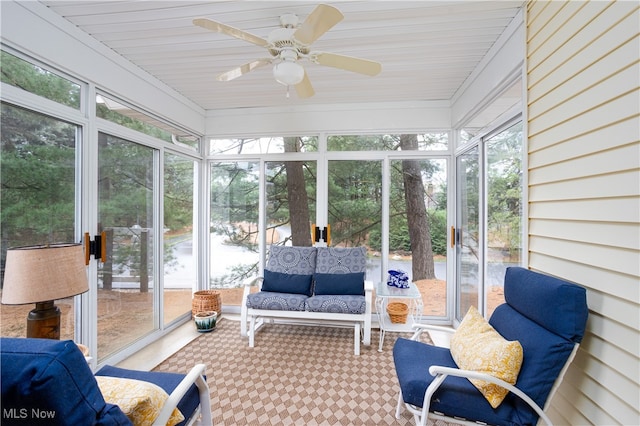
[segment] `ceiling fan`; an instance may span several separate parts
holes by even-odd
[[[274,76],[277,81],[287,86],[294,86],[299,97],[304,98],[312,97],[315,93],[305,69],[297,62],[303,58],[317,64],[346,70],[371,76],[377,75],[381,70],[381,65],[377,62],[338,54],[312,51],[310,47],[312,43],[343,19],[342,13],[334,7],[320,3],[300,25],[296,14],[285,14],[280,17],[281,28],[273,30],[266,39],[233,27],[205,18],[199,18],[192,20],[195,25],[215,32],[225,34],[250,43],[266,48],[271,56],[252,61],[221,74],[215,78],[220,81],[227,81],[235,79],[256,69],[270,64],[275,63],[273,70]]]

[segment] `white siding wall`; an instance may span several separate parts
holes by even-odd
[[[575,281],[587,287],[590,312],[588,331],[580,351],[553,402],[550,415],[557,424],[640,425],[640,331],[640,75],[639,58],[640,46],[638,1],[545,2],[533,1],[527,4],[527,66],[529,177],[529,268]]]

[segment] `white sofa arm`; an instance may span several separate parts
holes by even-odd
[[[247,310],[247,305],[246,307],[247,298],[251,291],[251,287],[257,286],[260,291],[264,277],[251,277],[245,280],[243,284],[243,293],[241,305],[241,322],[240,326],[241,330],[241,337],[248,337]]]
[[[374,287],[373,281],[369,280],[365,280],[364,282],[365,294],[366,294],[373,291]]]
[[[212,425],[211,405],[209,395],[209,388],[204,378],[205,368],[205,364],[196,364],[190,371],[169,396],[158,416],[153,424],[155,426],[166,425],[172,413],[191,386],[195,384],[198,388],[200,404],[201,425]]]
[[[371,331],[372,325],[371,321],[373,306],[373,294],[374,286],[373,281],[365,280],[364,284],[365,294],[365,318],[363,326],[363,342],[366,346],[370,345],[371,339]]]

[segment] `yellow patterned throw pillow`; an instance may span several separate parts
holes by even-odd
[[[501,379],[510,384],[515,385],[523,360],[523,350],[521,344],[517,341],[507,341],[488,323],[475,307],[471,306],[460,325],[451,338],[450,349],[452,357],[460,369],[485,373]],[[472,379],[471,381],[474,385],[484,396],[493,408],[497,408],[502,402],[508,393],[507,389],[485,381]]]
[[[157,418],[169,395],[160,387],[152,383],[138,380],[104,376],[95,376],[102,394],[106,402],[117,405],[132,422],[135,426],[152,425],[153,421]],[[169,426],[173,426],[185,419],[182,413],[176,408],[171,415],[167,424]]]

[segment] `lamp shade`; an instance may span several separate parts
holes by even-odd
[[[7,250],[5,270],[2,293],[2,304],[25,304],[56,300],[76,295],[88,291],[88,281],[82,245],[78,244],[66,244],[62,243],[43,246],[31,246],[11,248]]]
[[[276,80],[280,83],[287,86],[292,86],[296,85],[302,81],[304,77],[304,68],[296,62],[288,61],[284,61],[275,65],[273,69],[273,73]]]

